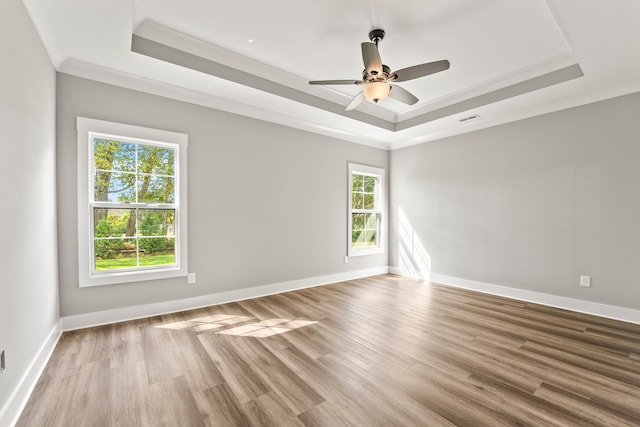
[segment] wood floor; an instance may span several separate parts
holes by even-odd
[[[333,426],[640,426],[640,326],[433,284],[384,275],[186,312],[64,333],[17,426]]]

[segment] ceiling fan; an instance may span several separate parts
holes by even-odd
[[[449,60],[443,60],[416,65],[391,72],[389,67],[383,64],[378,49],[378,42],[384,39],[385,31],[381,29],[374,29],[369,34],[370,42],[362,42],[361,47],[364,67],[362,80],[331,80],[309,81],[310,85],[363,85],[363,91],[356,95],[346,108],[347,112],[354,109],[366,99],[376,103],[384,99],[388,96],[409,105],[415,104],[419,99],[401,87],[390,83],[407,81],[425,76],[449,69],[450,65]]]

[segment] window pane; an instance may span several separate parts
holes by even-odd
[[[144,237],[150,236],[163,237],[174,237],[175,225],[175,210],[171,209],[164,210],[160,209],[140,209],[138,212],[138,226],[139,236]]]
[[[137,261],[135,239],[99,239],[94,241],[95,265],[95,270],[108,270],[137,267]]]
[[[175,203],[174,186],[174,178],[166,177],[159,177],[148,175],[140,175],[138,178],[138,201],[141,203]]]
[[[139,238],[140,254],[140,259],[139,257],[140,266],[152,266],[175,265],[175,239],[171,238]]]
[[[94,177],[94,201],[109,201],[109,189],[112,172],[103,172],[97,171]]]
[[[135,210],[129,209],[114,209],[94,208],[94,238],[115,237],[133,237],[135,234]]]
[[[372,194],[364,194],[364,209],[371,209],[371,210],[375,209],[375,196]]]
[[[366,214],[366,221],[365,228],[368,229],[377,229],[377,214]]]
[[[353,193],[352,196],[352,209],[362,209],[363,207],[363,197],[362,193]]]
[[[165,175],[174,176],[175,150],[167,148],[143,145],[140,145],[138,149],[138,169],[140,173],[143,173],[157,175]]]
[[[352,246],[363,246],[364,244],[364,237],[365,235],[363,231],[358,231],[354,230],[353,232],[352,230]]]
[[[365,176],[364,179],[364,192],[371,193],[375,192],[376,177],[369,176]]]
[[[377,246],[376,238],[378,233],[374,230],[367,230],[367,231],[363,233],[364,237],[364,245],[367,246]]]
[[[355,230],[360,230],[364,229],[365,223],[365,214],[355,213],[357,214],[352,214],[352,229]]]
[[[360,191],[360,193],[363,189],[363,178],[365,178],[361,175],[353,174],[352,177],[352,192],[356,192]]]
[[[96,138],[94,141],[94,158],[95,168],[98,170],[125,172],[135,172],[135,151],[136,145],[134,144]]]
[[[113,202],[135,202],[135,174],[97,171],[94,178],[94,201]]]

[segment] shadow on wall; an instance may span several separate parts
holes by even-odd
[[[431,258],[413,228],[402,208],[399,206],[399,222],[398,226],[399,232],[399,245],[398,249],[399,259],[399,267],[401,274],[410,277],[423,280],[429,280],[431,271]]]

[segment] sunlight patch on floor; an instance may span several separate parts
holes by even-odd
[[[176,330],[189,330],[197,332],[204,332],[208,331],[224,335],[263,338],[285,333],[300,328],[314,324],[319,322],[299,319],[284,319],[276,318],[263,320],[261,321],[254,317],[219,314],[187,320],[157,325],[156,328]]]

